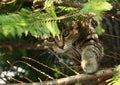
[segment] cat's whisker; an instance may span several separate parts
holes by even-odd
[[[80,60],[81,55],[80,54],[73,45],[70,49],[72,53],[73,53],[75,54],[72,54],[77,56],[77,58],[73,56],[71,56],[72,58],[73,59],[78,62],[81,63],[80,61],[81,59]],[[74,51],[75,52],[73,52],[73,51]]]
[[[48,64],[52,63],[59,64],[59,62],[55,56],[51,51],[49,57],[48,55],[48,60],[49,60]],[[54,58],[53,59],[53,57],[54,57]],[[52,59],[51,60],[51,58],[52,58]]]
[[[56,58],[60,61],[61,61],[62,64],[63,64],[72,71],[76,74],[80,74],[78,72],[74,70],[69,66],[65,63],[64,63],[63,59],[62,62],[61,59],[55,52],[50,49],[49,50],[50,52],[54,54]]]

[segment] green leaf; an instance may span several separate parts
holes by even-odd
[[[62,3],[62,0],[46,0],[44,4],[44,7],[45,9],[50,7],[53,6],[53,2],[60,3],[58,4]],[[35,3],[36,0],[33,2]]]
[[[54,0],[46,0],[44,6],[44,8],[48,8],[52,6],[53,6],[53,4]]]
[[[120,79],[120,66],[119,64],[116,68],[117,73],[110,79],[109,79],[105,82],[108,82],[108,85],[119,85]]]
[[[55,21],[48,21],[45,23],[48,29],[48,31],[49,29],[52,34],[53,36],[54,37],[59,34],[59,30],[57,24],[57,22]]]
[[[58,26],[57,25],[57,21],[51,20],[52,21],[47,20],[49,21],[45,22],[45,24],[50,31],[52,33],[53,37],[58,36],[59,32]],[[50,6],[52,7],[46,9],[46,11],[49,15],[49,17],[53,19],[57,18],[55,11],[54,6]]]
[[[102,25],[98,25],[95,29],[98,35],[100,35],[104,33],[106,31],[100,26]]]
[[[112,9],[112,5],[105,0],[89,0],[86,4],[85,3],[83,7],[80,11],[80,13],[85,14],[95,13],[96,14],[95,18],[101,20],[103,12],[106,11],[111,10]]]
[[[59,34],[59,30],[57,24],[57,20],[47,20],[51,18],[52,19],[58,18],[57,17],[53,6],[51,7],[50,7],[45,10],[47,12],[39,12],[33,13],[29,10],[25,9],[21,9],[19,13],[18,11],[18,14],[14,14],[0,15],[0,24],[2,32],[1,30],[0,33],[7,37],[9,35],[13,36],[14,38],[17,34],[18,37],[21,37],[23,33],[27,36],[29,33],[33,36],[39,37],[43,37],[46,38],[50,36],[50,32],[53,36],[57,36]]]
[[[88,14],[91,12],[95,12],[94,13],[105,11],[110,10],[112,9],[112,5],[105,0],[90,0],[85,4],[84,5],[82,9],[83,10],[80,10],[81,13]]]

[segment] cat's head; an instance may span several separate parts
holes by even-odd
[[[77,26],[74,25],[76,24],[70,24],[73,25],[75,26],[70,26],[71,25],[67,26],[61,26],[60,28],[60,32],[59,36],[53,37],[52,36],[48,38],[46,42],[47,46],[51,48],[57,53],[64,53],[71,48],[76,40],[78,39],[79,35],[79,34]]]

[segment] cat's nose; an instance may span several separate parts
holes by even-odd
[[[64,45],[59,45],[59,48],[63,49],[64,47]]]
[[[64,43],[62,41],[58,41],[57,44],[57,46],[61,49],[65,48],[64,47]]]

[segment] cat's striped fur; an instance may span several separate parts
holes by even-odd
[[[58,36],[60,37],[56,37],[52,39],[52,40],[51,42],[48,38],[48,42],[47,40],[46,45],[51,46],[50,48],[54,50],[57,53],[65,53],[73,60],[74,64],[74,65],[78,65],[82,67],[83,71],[87,73],[93,73],[97,71],[99,65],[99,61],[102,59],[103,55],[103,48],[99,40],[99,38],[96,32],[95,31],[95,30],[90,21],[89,20],[83,24],[79,23],[80,22],[76,23],[72,23],[70,26],[70,24],[66,26],[64,26],[60,29],[61,31],[60,35]],[[79,68],[75,69],[79,72]]]

